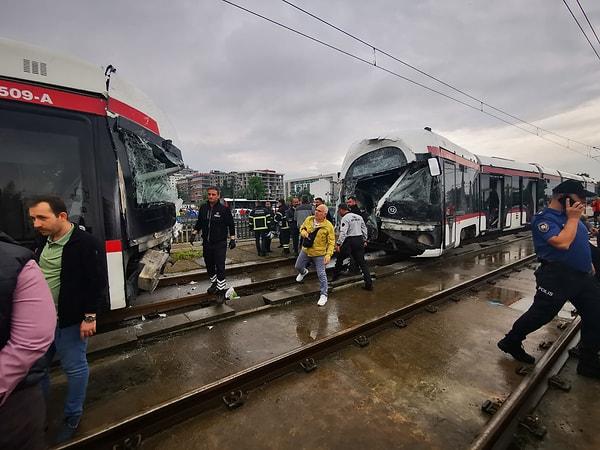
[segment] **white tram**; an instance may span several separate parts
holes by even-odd
[[[0,38],[0,229],[24,244],[32,242],[34,234],[26,209],[27,198],[41,194],[58,195],[65,200],[71,220],[80,225],[105,242],[109,275],[109,295],[107,309],[124,308],[137,289],[142,268],[151,266],[145,260],[151,253],[155,269],[168,256],[176,214],[174,203],[178,196],[169,181],[169,175],[181,169],[183,164],[180,150],[162,136],[156,118],[161,114],[144,95],[112,74],[111,66],[106,69],[36,47]]]
[[[507,159],[476,155],[426,128],[422,130],[363,140],[350,147],[342,165],[340,201],[344,201],[350,195],[355,195],[369,216],[368,225],[372,246],[416,256],[430,257],[442,255],[445,250],[459,246],[466,239],[471,239],[486,233],[520,229],[526,227],[535,213],[548,203],[553,188],[564,179],[575,179],[583,182],[587,189],[597,193],[596,182],[590,178]]]

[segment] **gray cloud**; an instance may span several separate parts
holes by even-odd
[[[567,164],[570,171],[589,171],[600,176],[600,165],[577,155],[554,150],[551,145],[505,127],[501,123],[282,30],[218,1],[160,2],[72,1],[38,2],[23,0],[5,6],[0,21],[4,36],[66,52],[97,64],[113,63],[119,72],[143,90],[166,112],[177,131],[186,160],[193,168],[230,170],[272,168],[294,176],[315,172],[337,171],[346,150],[353,141],[388,130],[431,126],[466,148],[470,144],[511,158],[532,157],[551,167]],[[454,0],[393,1],[298,0],[299,5],[492,104],[528,120],[551,124],[574,138],[600,145],[600,132],[593,127],[600,101],[599,62],[561,2],[507,0],[502,2]],[[276,0],[239,0],[240,4],[315,35],[371,61],[373,52]],[[379,54],[377,63],[420,81],[431,82]],[[582,2],[592,21],[600,31],[600,3]]]

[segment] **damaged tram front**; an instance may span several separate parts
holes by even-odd
[[[161,137],[157,120],[158,110],[137,90],[111,74],[115,70],[105,70],[72,58],[13,41],[0,39],[0,197],[0,229],[25,245],[31,244],[35,237],[27,212],[28,198],[45,194],[58,195],[66,201],[70,220],[105,242],[109,278],[108,309],[125,308],[139,287],[151,291],[156,285],[159,273],[168,257],[175,223],[177,194],[168,177],[183,167],[181,152],[170,141]]]
[[[444,193],[446,189],[452,191],[456,189],[455,181],[445,180],[441,173],[440,161],[429,149],[451,146],[467,162],[477,165],[475,157],[465,150],[461,149],[428,130],[404,133],[400,137],[381,137],[361,141],[350,149],[343,163],[342,172],[341,200],[345,201],[350,195],[356,196],[360,207],[368,218],[370,247],[379,248],[412,256],[439,256],[448,243],[444,242],[449,236],[446,216],[452,215],[457,205],[447,202]]]

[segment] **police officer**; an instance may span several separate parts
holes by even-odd
[[[289,255],[290,253],[289,245],[290,241],[290,228],[288,220],[288,208],[283,199],[280,199],[277,211],[275,215],[275,222],[277,223],[279,230],[279,238],[281,246],[283,249],[283,255]]]
[[[248,215],[250,229],[254,232],[257,251],[259,256],[266,256],[267,250],[267,235],[270,231],[272,217],[270,211],[258,201],[256,203],[255,209],[251,211]]]
[[[229,229],[229,249],[234,249],[236,245],[235,236],[235,227],[233,218],[230,209],[220,203],[220,190],[216,187],[212,186],[207,189],[207,197],[208,201],[200,207],[198,214],[198,219],[194,227],[193,235],[196,235],[200,230],[203,241],[203,256],[208,274],[212,283],[207,292],[213,294],[218,294],[218,302],[222,303],[226,292],[225,265],[228,231]]]
[[[367,227],[362,217],[349,211],[349,207],[345,204],[339,204],[338,210],[341,217],[340,232],[336,244],[336,250],[338,254],[333,272],[332,281],[336,281],[339,277],[343,262],[345,258],[351,255],[362,271],[364,282],[363,288],[367,290],[372,290],[372,279],[364,257],[364,250],[367,244]]]
[[[511,354],[516,360],[533,364],[536,360],[522,348],[522,342],[526,336],[552,320],[568,299],[576,307],[582,317],[581,347],[577,371],[581,375],[600,379],[600,361],[597,354],[600,349],[600,285],[594,276],[587,230],[585,226],[580,220],[585,208],[585,197],[595,195],[583,189],[582,183],[572,180],[566,180],[554,188],[552,200],[547,208],[535,215],[532,221],[532,234],[535,248],[541,265],[536,271],[536,292],[532,306],[514,323],[512,328],[504,338],[498,342],[498,347],[505,352]]]

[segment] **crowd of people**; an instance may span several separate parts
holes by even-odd
[[[335,252],[337,256],[332,281],[338,280],[344,259],[350,257],[360,269],[363,275],[365,289],[372,290],[373,284],[364,257],[368,239],[367,227],[355,197],[349,196],[347,204],[341,204],[338,211],[341,218],[337,231],[337,239],[332,215],[322,198],[316,197],[311,204],[307,195],[300,198],[294,196],[288,206],[283,199],[279,200],[276,209],[272,209],[270,202],[256,202],[255,208],[248,215],[249,225],[254,234],[258,256],[265,256],[271,252],[271,243],[274,233],[278,233],[283,255],[290,255],[290,241],[296,259],[297,281],[302,282],[307,274],[309,266],[314,266],[320,283],[320,295],[317,304],[322,307],[328,302],[328,282],[326,274],[326,268]]]
[[[56,358],[66,376],[68,386],[63,409],[63,419],[54,441],[59,443],[70,439],[77,430],[82,416],[89,375],[86,353],[88,338],[96,333],[96,314],[107,293],[107,270],[104,249],[100,241],[70,221],[64,200],[51,196],[43,196],[29,202],[29,216],[40,238],[32,252],[22,246],[0,231],[0,448],[45,449],[46,410],[43,406],[50,390],[48,366]],[[592,224],[583,220],[586,196],[593,196],[579,182],[567,181],[555,187],[550,204],[532,219],[533,242],[541,265],[535,274],[537,285],[533,304],[515,323],[497,346],[521,362],[534,363],[535,359],[522,346],[526,336],[552,320],[567,300],[575,305],[582,319],[582,335],[577,372],[587,377],[600,378],[600,332],[597,326],[600,319],[599,251],[589,241],[589,232],[599,233]],[[274,210],[269,203],[259,203],[247,214],[255,237],[257,253],[262,256],[270,252],[273,232],[277,230],[283,255],[295,254],[296,281],[302,282],[313,266],[319,281],[319,306],[327,305],[329,289],[326,268],[336,252],[337,257],[331,282],[339,278],[344,258],[351,257],[362,271],[365,289],[372,290],[373,284],[364,256],[369,237],[364,218],[353,196],[338,206],[339,222],[335,228],[328,208],[320,197],[311,203],[307,197],[294,197],[288,205],[281,199]],[[207,201],[199,208],[194,233],[202,236],[203,255],[211,282],[208,292],[216,294],[221,304],[226,294],[225,259],[227,250],[236,248],[235,224],[230,209],[221,203],[219,189],[211,186],[207,193]],[[593,204],[595,226],[600,215],[600,200]]]

